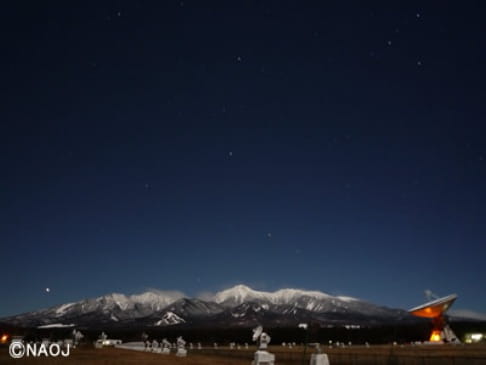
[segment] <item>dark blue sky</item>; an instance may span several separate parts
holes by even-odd
[[[0,266],[2,270],[0,316],[114,292],[133,293],[149,288],[177,289],[192,295],[242,282],[263,290],[296,287],[360,297],[379,304],[405,308],[421,303],[424,288],[441,294],[458,293],[457,307],[486,312],[485,272],[486,242],[486,175],[485,6],[483,1],[455,2],[291,2],[269,1],[220,2],[198,1],[144,2],[111,1],[73,4],[62,2],[22,2],[2,8],[2,107],[0,111]]]

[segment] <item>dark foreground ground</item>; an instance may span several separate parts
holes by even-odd
[[[10,358],[7,347],[3,345],[0,349],[0,364],[45,364],[49,365],[64,364],[124,365],[147,364],[215,365],[232,364],[250,364],[255,348],[251,348],[247,350],[231,350],[223,348],[216,350],[212,349],[194,350],[185,358],[177,358],[174,354],[166,355],[147,353],[113,348],[95,349],[90,346],[86,346],[73,350],[69,358],[32,358],[14,359]],[[323,348],[330,358],[330,364],[355,364],[359,365],[370,364],[421,364],[426,365],[469,364],[473,365],[486,364],[486,345],[455,345],[388,346],[355,346],[343,348]],[[269,350],[276,355],[276,364],[309,364],[309,351],[304,361],[302,347],[291,349],[285,349],[279,346],[274,346]]]

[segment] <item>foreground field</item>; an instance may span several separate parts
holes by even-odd
[[[98,349],[90,348],[82,348],[74,350],[68,358],[35,358],[11,359],[8,354],[8,350],[6,347],[0,354],[0,364],[38,364],[55,365],[59,364],[72,365],[80,364],[107,365],[134,365],[138,364],[157,365],[177,364],[182,365],[206,365],[210,364],[219,365],[234,364],[238,365],[243,364],[248,365],[248,361],[241,359],[231,359],[230,361],[223,357],[218,357],[201,354],[192,354],[185,358],[178,358],[174,355],[166,355],[147,353],[135,351],[111,348]]]
[[[205,365],[250,364],[255,349],[241,350],[229,350],[228,348],[195,350],[189,353],[187,358],[177,358],[174,354],[168,355],[155,354],[114,348],[95,349],[90,346],[85,347],[73,350],[69,358],[35,358],[13,359],[9,357],[7,347],[0,347],[0,364],[38,364],[55,365],[60,364],[127,365],[144,364]],[[362,365],[397,364],[412,365],[416,364],[429,365],[465,364],[472,365],[486,364],[486,345],[426,346],[355,346],[344,348],[323,348],[329,357],[331,364],[351,364]],[[303,353],[303,348],[286,349],[279,346],[274,346],[269,350],[276,355],[276,365],[281,364],[296,365],[309,364],[309,352],[304,360]]]

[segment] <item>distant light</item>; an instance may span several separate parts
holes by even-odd
[[[308,328],[308,324],[306,323],[300,323],[298,326],[298,328],[301,328],[306,330]]]
[[[6,343],[8,339],[8,335],[4,334],[0,339],[0,343]]]
[[[481,341],[483,337],[483,334],[479,333],[473,333],[475,334],[471,334],[471,336],[470,336],[473,341]]]
[[[48,293],[50,293],[51,289],[48,287],[44,289],[46,290],[45,291]]]

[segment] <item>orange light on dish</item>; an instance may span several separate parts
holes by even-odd
[[[441,342],[442,340],[441,331],[437,330],[433,330],[430,337],[430,342]]]
[[[431,307],[427,307],[415,310],[410,312],[412,314],[419,317],[432,318],[438,317],[439,316],[443,314],[444,310],[442,306],[429,306]]]

